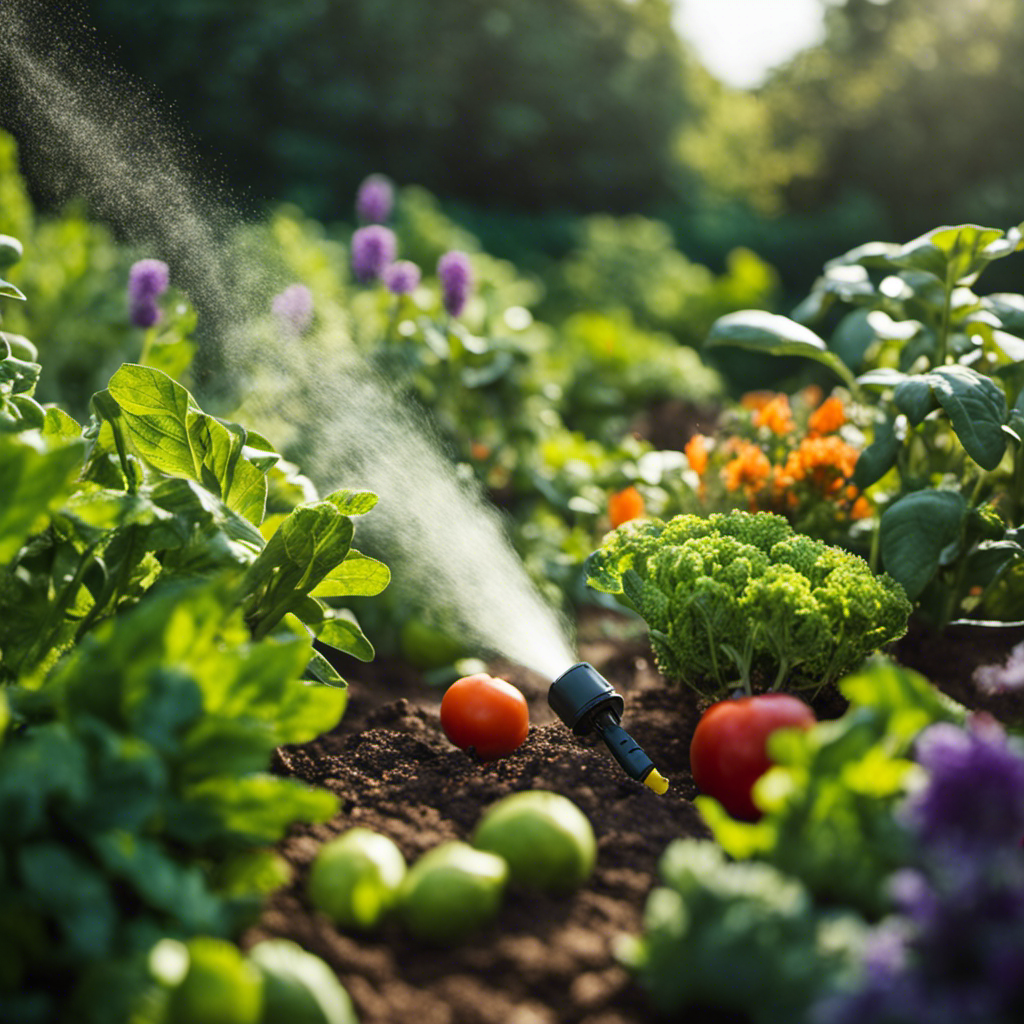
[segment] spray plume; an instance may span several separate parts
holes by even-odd
[[[14,104],[15,133],[57,197],[85,196],[94,214],[169,263],[202,312],[204,341],[256,420],[252,423],[280,444],[286,440],[322,493],[342,487],[371,489],[380,495],[379,506],[359,526],[360,538],[370,537],[376,553],[392,566],[396,587],[456,620],[476,644],[552,678],[574,661],[565,626],[538,595],[508,541],[499,516],[477,489],[458,478],[430,423],[375,373],[335,326],[312,340],[263,330],[273,295],[289,282],[266,232],[256,246],[221,189],[195,174],[202,163],[134,82],[98,61],[90,30],[65,5],[29,0],[0,0],[0,69],[7,105]]]

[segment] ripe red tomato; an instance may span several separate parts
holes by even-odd
[[[520,746],[527,736],[529,725],[529,714],[527,702],[519,690],[507,681],[481,673],[457,679],[446,691],[442,700],[440,714],[442,728],[450,740],[462,750],[473,746],[481,760],[492,760],[507,755]]]
[[[771,765],[766,750],[767,737],[777,729],[789,727],[810,728],[816,721],[813,711],[803,702],[792,696],[775,693],[723,701],[713,705],[705,711],[695,731],[690,748],[691,768],[695,783],[702,792],[717,799],[732,816],[746,820],[756,820],[762,815],[751,799],[752,785]]]

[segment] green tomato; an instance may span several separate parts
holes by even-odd
[[[418,618],[414,617],[406,620],[400,629],[399,644],[403,657],[416,667],[422,669],[435,669],[450,665],[465,654],[465,646],[442,631]]]
[[[0,269],[4,269],[20,261],[23,254],[23,250],[21,242],[17,239],[8,235],[0,234]]]
[[[258,969],[247,960],[236,946],[224,940],[208,937],[198,937],[187,942],[188,966],[181,983],[171,992],[167,1019],[170,1024],[260,1024],[263,995],[263,979]]]
[[[398,847],[388,837],[357,826],[321,848],[311,868],[306,890],[313,905],[342,927],[363,930],[373,929],[396,901],[399,888],[406,873],[406,863]]]
[[[405,925],[415,936],[426,941],[441,944],[458,942],[493,918],[499,909],[508,874],[508,867],[503,859],[493,854],[478,850],[463,842],[451,841],[428,851],[410,869],[400,891],[398,910]]]
[[[507,861],[512,881],[524,888],[553,893],[567,893],[579,887],[588,879],[596,862],[597,850],[595,837],[589,821],[576,805],[562,795],[550,791],[534,790],[515,793],[498,801],[487,810],[478,825],[473,838],[476,847],[499,855]]]
[[[295,943],[285,939],[271,939],[259,943],[250,950],[250,959],[261,971],[264,981],[264,1007],[260,1024],[358,1024],[350,997],[333,972],[321,959],[305,951]]]

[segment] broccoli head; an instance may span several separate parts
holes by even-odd
[[[784,518],[775,514],[735,512],[708,516],[680,515],[666,523],[659,520],[633,521],[612,532],[586,562],[587,580],[594,589],[615,595],[646,620],[659,669],[668,679],[685,683],[711,697],[721,696],[739,682],[747,689],[816,687],[835,680],[855,668],[872,652],[905,632],[911,606],[899,584],[886,574],[876,576],[862,558],[795,532]]]

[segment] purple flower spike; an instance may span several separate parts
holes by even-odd
[[[291,284],[272,299],[272,311],[285,331],[298,335],[303,334],[311,325],[314,309],[312,292],[303,284]]]
[[[154,299],[144,297],[136,301],[131,301],[129,307],[129,318],[133,326],[141,328],[148,328],[153,326],[161,319],[161,313]]]
[[[451,316],[458,317],[463,312],[473,284],[472,272],[468,255],[460,251],[450,251],[441,256],[438,263],[437,271],[441,286],[443,306]]]
[[[421,279],[421,273],[419,267],[410,261],[402,260],[393,263],[384,270],[382,277],[383,282],[394,295],[402,295],[412,293],[418,286]]]
[[[380,224],[386,222],[391,216],[394,200],[394,189],[390,180],[382,174],[373,174],[366,178],[358,188],[355,204],[356,214],[359,221],[366,224]]]
[[[161,314],[156,300],[169,288],[169,268],[165,262],[155,259],[143,259],[133,264],[129,271],[128,286],[129,321],[136,327],[145,328],[151,327],[159,321]]]
[[[143,259],[133,264],[129,272],[128,291],[130,303],[136,303],[146,299],[153,300],[166,292],[169,286],[169,268],[165,262],[155,259]]]
[[[353,274],[360,283],[367,283],[379,279],[384,270],[394,260],[397,248],[396,235],[389,229],[379,225],[373,225],[356,230],[352,237],[351,248],[351,259]]]

